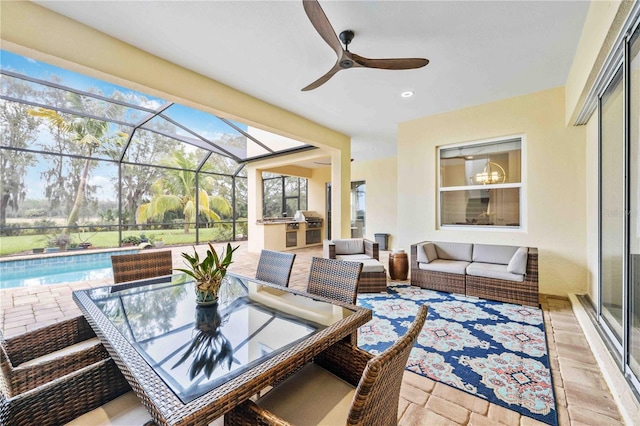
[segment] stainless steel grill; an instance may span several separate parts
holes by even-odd
[[[299,211],[300,215],[306,223],[306,229],[321,229],[323,224],[323,219],[317,212],[311,211]]]

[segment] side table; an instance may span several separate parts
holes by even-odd
[[[406,280],[408,275],[408,258],[407,253],[403,251],[393,252],[389,254],[389,273],[391,279],[400,280]]]

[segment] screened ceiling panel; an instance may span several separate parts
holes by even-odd
[[[135,135],[129,146],[132,152],[124,154],[124,161],[136,161],[135,144],[143,140],[159,139],[161,146],[172,145],[167,139],[175,139],[173,143],[186,149],[186,145],[190,145],[188,152],[196,152],[198,158],[205,159],[206,151],[218,154],[213,158],[226,157],[238,163],[257,157],[262,157],[310,146],[303,143],[250,127],[242,123],[221,119],[214,115],[96,79],[5,51],[0,49],[1,88],[0,98],[6,101],[15,101],[31,106],[35,109],[39,107],[56,111],[66,119],[75,123],[90,120],[99,120],[111,123],[105,137],[116,140],[119,128],[125,133]],[[48,144],[44,144],[43,149],[52,148]],[[234,172],[239,169],[236,163]],[[225,164],[222,169],[230,168]],[[115,151],[111,150],[112,158]]]
[[[251,157],[262,155],[268,152],[280,152],[305,147],[307,145],[299,141],[282,136],[240,123],[232,120],[225,120],[242,131],[266,147],[270,151],[264,150],[264,152],[256,151],[258,154],[247,155]]]
[[[212,153],[210,157],[202,167],[202,171],[233,175],[235,174],[239,166],[236,162],[229,158],[222,155],[216,153]],[[246,177],[246,171],[244,176]]]

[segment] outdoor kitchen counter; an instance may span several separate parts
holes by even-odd
[[[256,224],[257,233],[255,242],[259,245],[259,248],[264,249],[278,251],[284,251],[313,246],[321,245],[322,241],[306,244],[307,240],[307,222],[285,221],[257,221]],[[320,232],[323,232],[321,227]]]

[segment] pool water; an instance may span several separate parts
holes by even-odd
[[[44,277],[41,271],[34,271],[36,275],[31,277],[20,274],[21,276],[11,277],[12,274],[7,272],[7,278],[3,272],[0,284],[0,289],[33,286],[71,282],[93,280],[113,277],[111,262],[109,261],[90,266],[91,269],[83,269],[77,270],[78,265],[63,266],[50,269]],[[83,266],[89,267],[87,264]]]
[[[0,289],[36,286],[71,282],[99,280],[112,277],[111,255],[134,253],[138,251],[117,252],[107,252],[47,258],[30,259],[14,261],[0,262]]]

